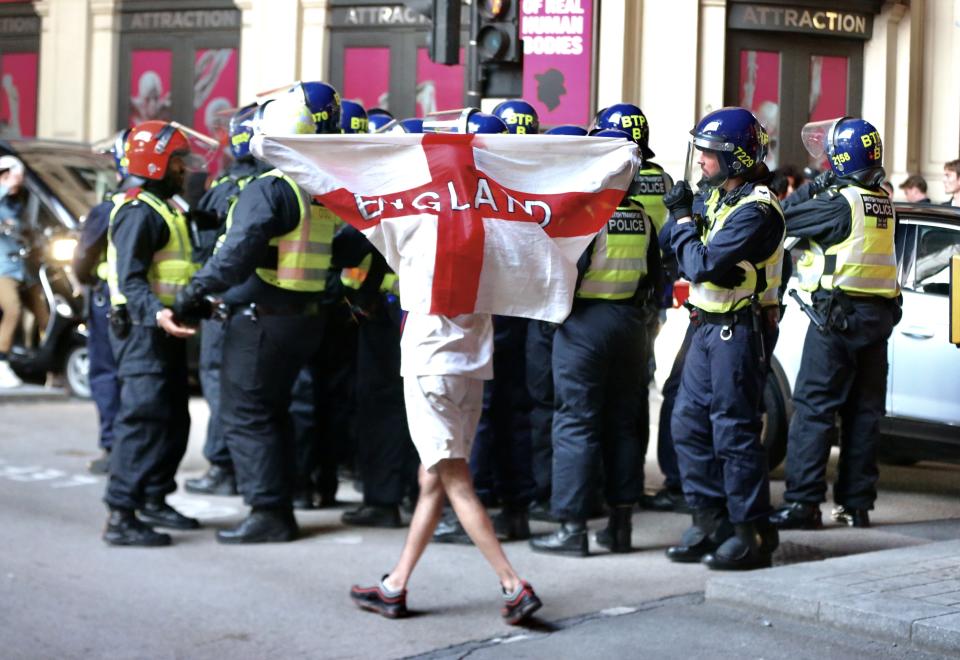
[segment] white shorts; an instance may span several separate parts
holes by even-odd
[[[410,434],[424,468],[430,470],[440,461],[446,459],[460,459],[469,460],[471,448],[481,414],[484,380],[458,375],[422,375],[404,377],[405,406]]]

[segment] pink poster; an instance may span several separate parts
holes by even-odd
[[[522,0],[520,7],[520,30],[524,48],[523,73],[523,98],[532,103],[537,110],[541,126],[550,126],[567,123],[585,125],[591,120],[590,103],[592,56],[593,0]]]
[[[130,105],[129,125],[133,126],[143,121],[151,119],[171,120],[171,94],[172,50],[138,50],[131,53]]]
[[[416,111],[418,117],[425,117],[428,113],[443,110],[458,109],[464,107],[465,68],[462,64],[453,66],[441,65],[430,61],[427,48],[418,48],[417,61]],[[460,49],[459,62],[465,61],[465,50]]]
[[[835,118],[846,114],[848,83],[848,61],[847,57],[827,56],[812,56],[811,61],[810,118],[811,122]]]
[[[195,55],[193,101],[194,109],[193,128],[219,140],[221,147],[211,167],[211,174],[214,175],[227,165],[228,152],[226,148],[229,138],[228,127],[230,118],[237,106],[238,72],[236,48],[198,50]]]
[[[38,53],[4,53],[0,59],[0,133],[1,138],[36,137],[38,66]]]
[[[779,112],[781,100],[780,87],[781,78],[780,71],[780,53],[764,51],[744,50],[740,52],[739,95],[739,105],[752,111],[764,126],[770,137],[770,146],[766,162],[772,170],[778,166],[779,121]]]
[[[368,110],[374,107],[389,109],[390,49],[386,47],[351,47],[344,49],[344,64],[342,98],[358,102]]]

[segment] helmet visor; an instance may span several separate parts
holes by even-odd
[[[190,172],[198,172],[207,171],[220,151],[220,143],[214,138],[174,121],[169,125],[180,132],[186,137],[190,152],[182,154],[186,168]],[[158,136],[158,149],[160,149],[163,135]]]
[[[801,130],[801,140],[808,153],[815,159],[819,161],[825,157],[829,152],[830,144],[835,126],[843,118],[838,118],[807,123]]]
[[[479,111],[474,108],[459,109],[433,112],[428,114],[423,123],[423,133],[457,133],[464,134],[468,132],[468,122],[471,115]]]

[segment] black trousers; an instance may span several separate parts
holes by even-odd
[[[356,363],[357,447],[357,464],[363,483],[364,504],[376,506],[395,506],[400,504],[404,495],[415,490],[419,460],[409,434],[404,403],[403,382],[400,373],[400,333],[398,325],[385,313],[361,320],[358,330]]]
[[[117,364],[111,347],[108,314],[110,308],[108,287],[105,282],[101,282],[91,289],[87,320],[89,361],[89,378],[91,395],[96,405],[100,422],[99,444],[101,448],[108,451],[112,449],[114,433],[113,425],[120,403],[120,386],[117,374]]]
[[[532,459],[532,471],[535,484],[534,499],[539,502],[549,502],[551,496],[553,451],[552,434],[553,417],[555,405],[552,358],[554,339],[557,325],[535,320],[528,323],[526,342],[526,357],[525,362],[527,391],[531,399],[530,422],[530,432]]]
[[[222,351],[223,353],[224,322],[217,320],[205,320],[201,322],[199,376],[204,397],[208,403],[209,415],[206,438],[203,451],[205,457],[211,465],[216,465],[233,470],[233,465],[222,429],[220,402]]]
[[[141,508],[146,499],[162,498],[176,490],[175,473],[186,450],[189,433],[188,389],[185,342],[171,337],[158,328],[134,325],[126,338],[119,339],[111,333],[111,342],[118,365],[118,376],[120,384],[120,405],[113,424],[114,439],[110,457],[110,473],[104,500],[110,507],[132,509]]]
[[[554,340],[553,361],[556,407],[553,423],[553,479],[551,503],[552,514],[561,520],[585,520],[589,514],[596,465],[601,459],[604,468],[606,500],[612,506],[636,503],[642,492],[642,482],[637,474],[642,444],[638,432],[639,407],[647,405],[646,360],[646,330],[642,311],[631,305],[602,302],[575,303],[572,313],[557,330]]]
[[[484,382],[483,408],[472,450],[470,462],[476,488],[481,500],[488,502],[498,500],[506,507],[517,510],[527,509],[532,501],[535,489],[532,460],[530,417],[532,404],[526,385],[526,342],[528,319],[494,315],[494,379]]]
[[[833,329],[821,334],[811,325],[807,330],[794,396],[795,412],[791,421],[788,438],[785,501],[818,504],[826,499],[826,470],[830,449],[837,434],[836,421],[839,415],[841,426],[838,476],[833,492],[835,503],[855,508],[872,509],[875,501],[878,476],[876,445],[880,419],[884,413],[888,367],[887,342],[894,324],[893,303],[879,300],[859,300],[851,298],[854,311],[846,315],[848,328],[844,331]]]
[[[676,355],[669,375],[664,384],[662,391],[662,401],[659,418],[657,454],[659,467],[664,477],[664,487],[670,490],[679,491],[681,487],[681,480],[671,428],[671,422],[682,375],[684,363],[692,339],[694,327],[692,324],[688,324],[682,343]]]
[[[324,339],[325,315],[261,315],[255,319],[245,313],[236,313],[227,321],[225,330],[221,385],[221,414],[224,433],[236,470],[238,488],[249,506],[263,508],[289,508],[296,479],[295,448],[289,410],[293,385],[300,371],[318,357]]]

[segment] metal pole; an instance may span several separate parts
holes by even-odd
[[[477,51],[477,41],[479,26],[479,0],[470,0],[470,9],[469,41],[466,53],[467,65],[467,86],[466,103],[467,107],[480,108],[482,93],[482,74]]]

